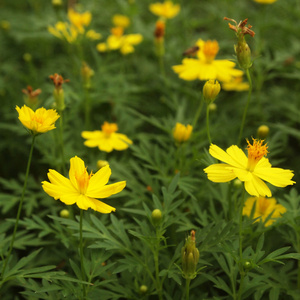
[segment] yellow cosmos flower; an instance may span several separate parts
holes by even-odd
[[[112,19],[112,24],[113,22],[114,26],[118,27],[127,28],[130,24],[130,20],[127,16],[118,14],[114,15]]]
[[[262,140],[258,140],[253,139],[253,144],[252,146],[248,140],[248,158],[241,149],[234,145],[230,147],[225,151],[212,143],[209,149],[209,153],[215,158],[225,163],[214,164],[204,169],[204,172],[207,173],[208,179],[214,182],[227,182],[237,178],[243,182],[244,182],[245,188],[248,193],[253,196],[263,196],[271,197],[272,195],[270,190],[264,181],[266,181],[277,187],[284,187],[288,185],[293,185],[295,182],[290,179],[294,176],[292,171],[279,168],[273,168],[268,159],[264,157],[267,153],[267,147]]]
[[[280,216],[286,212],[286,208],[280,204],[277,204],[277,202],[275,198],[256,197],[249,197],[245,202],[243,209],[243,215],[250,217],[253,206],[255,205],[255,208],[253,217],[254,219],[260,217],[262,222],[265,222],[266,218],[271,215],[271,217],[264,225],[265,227],[269,226],[275,222],[277,218],[282,217]],[[259,220],[259,219],[255,221],[256,222],[260,221]]]
[[[278,0],[254,0],[255,2],[263,4],[271,4],[277,1]]]
[[[102,131],[98,130],[94,131],[83,131],[81,135],[83,138],[88,139],[84,143],[85,146],[90,147],[98,147],[100,151],[110,152],[115,149],[120,151],[128,148],[130,143],[131,144],[133,143],[125,134],[117,133],[118,128],[117,124],[113,123],[104,122],[104,123],[101,127]]]
[[[173,4],[173,2],[171,1],[166,1],[163,3],[154,3],[149,5],[149,10],[155,15],[164,18],[169,19],[173,18],[179,13],[180,9],[180,5],[178,4]]]
[[[107,185],[107,183],[111,174],[111,170],[109,166],[106,166],[102,168],[94,174],[88,174],[83,160],[76,156],[70,159],[69,179],[65,177],[56,171],[50,169],[47,175],[50,181],[51,182],[43,181],[42,186],[45,192],[56,200],[58,199],[67,205],[71,205],[76,203],[79,208],[86,210],[90,208],[101,213],[110,213],[116,209],[94,198],[106,198],[122,191],[126,185],[125,181],[118,182],[113,184]]]
[[[242,76],[240,77],[239,77],[231,78],[233,79],[229,82],[223,82],[222,85],[222,89],[226,91],[248,91],[249,89],[249,83],[247,82],[243,82],[243,80]]]
[[[182,143],[186,141],[190,138],[193,128],[192,126],[188,124],[187,126],[186,126],[182,124],[177,122],[175,127],[173,130],[173,136],[175,141],[179,143]]]
[[[179,74],[179,77],[185,80],[197,80],[195,79],[204,80],[217,79],[218,81],[225,82],[230,82],[234,77],[238,77],[243,75],[243,71],[235,69],[234,68],[236,64],[234,62],[227,60],[215,60],[215,56],[216,56],[219,50],[219,46],[217,41],[204,41],[200,39],[197,41],[196,45],[199,49],[197,52],[197,58],[184,58],[181,65],[177,65],[172,67],[175,73]]]
[[[32,109],[25,105],[22,105],[24,106],[20,108],[16,105],[16,109],[19,115],[19,119],[24,126],[31,131],[34,135],[47,132],[51,130],[56,128],[54,124],[56,120],[60,117],[56,111],[52,109],[39,108],[34,112]]]
[[[78,30],[80,34],[83,34],[85,30],[85,26],[86,27],[91,23],[92,17],[91,13],[88,11],[83,13],[79,13],[74,10],[75,9],[70,8],[68,11],[68,17],[72,25]]]

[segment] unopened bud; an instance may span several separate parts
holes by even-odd
[[[221,89],[221,87],[218,81],[213,80],[209,80],[204,84],[203,91],[203,95],[204,99],[207,103],[211,103],[215,100],[219,93]]]
[[[109,165],[108,161],[104,160],[99,160],[98,159],[97,164],[98,169],[100,169],[107,165]]]
[[[94,72],[89,66],[87,63],[83,62],[81,70],[82,79],[83,79],[84,86],[86,89],[90,89],[91,87],[91,77],[94,76]]]
[[[182,124],[177,122],[175,127],[173,130],[173,136],[175,141],[180,144],[186,141],[190,138],[193,128],[194,127],[188,124],[187,126],[186,126]]]
[[[54,89],[53,94],[55,100],[56,108],[59,111],[63,111],[65,108],[64,96],[64,92],[63,89]]]
[[[159,225],[159,224],[161,221],[162,217],[162,213],[160,209],[154,209],[152,212],[151,217],[153,225],[155,226]]]
[[[217,105],[214,103],[210,103],[209,106],[209,111],[211,112],[215,112],[217,109]]]
[[[145,285],[141,285],[139,289],[139,291],[141,294],[145,294],[148,290],[148,287]]]
[[[257,131],[257,135],[259,139],[264,139],[268,136],[269,132],[269,127],[266,125],[263,125],[259,126],[259,127]]]
[[[237,179],[236,179],[233,181],[234,187],[238,188],[241,187],[242,183],[241,180]]]
[[[62,0],[52,0],[52,5],[55,7],[61,6],[62,4]]]
[[[196,270],[199,259],[199,252],[195,244],[195,231],[193,230],[192,229],[191,233],[186,240],[185,244],[182,248],[181,252],[182,260],[182,274],[185,279],[193,279],[195,278],[197,274]]]
[[[64,209],[60,211],[60,217],[64,218],[68,218],[70,214],[68,210],[66,209]]]
[[[242,69],[249,69],[252,65],[251,55],[251,51],[249,46],[246,42],[244,38],[243,38],[239,40],[237,45],[235,45],[235,50],[239,64]]]

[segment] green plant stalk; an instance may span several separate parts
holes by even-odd
[[[246,74],[249,84],[248,98],[247,101],[244,111],[242,119],[242,121],[239,134],[237,145],[240,146],[241,140],[243,133],[245,122],[249,105],[252,93],[252,81],[249,69],[246,69]]]
[[[207,103],[206,112],[206,126],[207,134],[209,142],[210,145],[212,143],[210,134],[209,123],[209,106]]]
[[[12,239],[10,245],[9,251],[7,256],[4,262],[1,274],[2,279],[6,269],[8,261],[10,257],[13,247],[15,239],[21,212],[24,199],[25,193],[27,186],[28,177],[31,164],[32,157],[33,151],[36,135],[33,135],[32,137],[32,141],[29,156],[26,171],[23,189],[21,198],[18,209],[16,220],[13,233]]]
[[[83,245],[82,229],[83,221],[83,211],[84,210],[80,209],[80,258],[81,266],[82,280],[85,281],[85,277],[84,262]],[[83,289],[83,299],[85,299],[86,295],[86,288],[85,284],[82,285]]]
[[[85,103],[85,129],[88,130],[90,129],[90,117],[91,105],[91,101],[90,97],[89,88],[85,87],[84,86],[84,91],[85,95],[84,99]]]
[[[61,111],[59,111],[60,118],[59,133],[59,138],[60,148],[62,163],[61,168],[63,175],[66,175],[65,162],[64,148],[63,135],[63,112]]]
[[[158,57],[160,70],[161,74],[164,78],[166,77],[165,68],[164,61],[164,57],[163,55],[159,55]]]
[[[243,247],[242,243],[243,239],[242,234],[242,229],[243,213],[244,201],[245,193],[245,189],[243,189],[239,211],[239,248],[240,264],[239,268],[240,272],[240,283],[237,298],[239,300],[241,299],[241,297],[243,290],[243,283],[245,275],[245,273],[243,265]]]
[[[191,279],[186,279],[186,300],[189,300],[189,295],[190,285]]]
[[[195,128],[196,125],[200,116],[203,106],[203,98],[201,97],[199,106],[198,107],[198,108],[194,117],[194,119],[192,123],[193,128]]]
[[[159,276],[159,259],[158,261],[159,249],[160,237],[158,233],[158,229],[156,227],[156,239],[157,243],[153,254],[154,254],[155,269],[156,277],[156,286],[159,299],[159,300],[163,300],[162,293],[162,288]]]

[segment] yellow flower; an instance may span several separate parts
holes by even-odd
[[[229,82],[223,82],[222,85],[222,89],[226,91],[245,91],[249,90],[249,83],[245,82],[243,82],[243,80],[242,76],[240,77],[239,77],[231,78],[233,79]]]
[[[51,130],[56,128],[54,124],[56,120],[60,117],[55,110],[51,109],[47,110],[44,108],[40,108],[38,109],[34,112],[32,109],[25,105],[22,105],[24,106],[20,108],[16,105],[16,109],[19,114],[19,119],[24,126],[31,131],[34,135],[47,132]]]
[[[52,26],[48,26],[48,30],[51,34],[60,39],[64,39],[69,43],[74,43],[76,40],[78,36],[78,33],[75,27],[65,22],[57,22],[54,27]]]
[[[277,204],[277,202],[275,198],[270,198],[268,199],[264,197],[251,197],[246,200],[246,201],[243,208],[243,215],[251,216],[251,212],[254,205],[255,203],[255,208],[253,218],[257,218],[261,217],[261,221],[264,222],[269,215],[271,215],[271,218],[264,224],[266,227],[269,226],[276,221],[277,218],[281,217],[282,214],[286,212],[286,208],[280,204]],[[255,222],[259,222],[259,219],[255,221]]]
[[[163,3],[159,3],[159,2],[151,4],[150,3],[149,10],[155,15],[164,18],[169,19],[173,18],[179,13],[180,9],[180,5],[178,4],[173,4],[173,2],[171,1],[166,1]]]
[[[175,127],[173,130],[173,136],[176,142],[181,143],[185,142],[186,141],[190,138],[193,128],[191,125],[188,125],[186,126],[182,124],[177,122]]]
[[[264,157],[267,153],[267,146],[263,144],[262,140],[258,140],[253,139],[253,144],[252,146],[248,140],[248,158],[241,149],[234,145],[230,147],[225,151],[212,143],[209,149],[209,153],[215,158],[225,162],[218,164],[214,164],[204,169],[204,172],[207,173],[208,179],[214,182],[227,182],[237,178],[243,182],[244,182],[245,188],[248,193],[253,196],[266,196],[271,197],[272,195],[270,190],[264,181],[266,181],[277,187],[283,187],[296,183],[290,179],[294,176],[292,171],[279,168],[273,168],[268,159]]]
[[[118,27],[127,28],[130,24],[130,20],[127,16],[118,14],[117,14],[113,16],[112,21],[114,25],[114,26]]]
[[[204,84],[203,91],[203,96],[206,102],[211,103],[215,100],[219,93],[221,89],[221,87],[218,81],[213,80],[209,80]]]
[[[197,52],[197,58],[184,58],[181,65],[177,65],[172,67],[175,73],[179,74],[179,77],[185,80],[197,80],[195,79],[203,80],[216,79],[222,82],[230,82],[233,77],[238,77],[243,75],[243,71],[235,69],[234,68],[236,64],[234,62],[227,60],[215,60],[215,56],[216,56],[219,50],[219,46],[217,41],[204,41],[200,39],[197,41],[196,46],[200,48]]]
[[[89,30],[87,31],[85,36],[89,39],[94,40],[98,40],[102,38],[102,35],[91,29],[92,30]]]
[[[70,8],[68,11],[68,17],[72,25],[77,29],[80,34],[83,34],[85,30],[85,26],[86,28],[90,23],[92,19],[92,16],[90,12],[88,11],[83,13],[79,13],[74,10],[75,9]]]
[[[109,166],[106,166],[102,168],[94,174],[92,173],[88,174],[83,160],[76,156],[69,160],[70,162],[69,179],[65,177],[56,171],[50,169],[47,175],[50,182],[46,181],[42,181],[42,186],[45,192],[56,200],[58,199],[67,205],[71,205],[76,203],[79,208],[86,210],[89,208],[102,213],[110,213],[116,209],[94,198],[106,198],[122,191],[126,185],[125,181],[118,182],[113,184],[107,185],[107,183],[111,174],[111,170]]]
[[[100,151],[110,152],[115,149],[120,151],[128,148],[130,143],[131,144],[133,143],[125,134],[117,133],[118,128],[117,124],[113,123],[104,122],[104,123],[101,127],[102,131],[98,130],[94,131],[83,131],[81,135],[83,138],[88,139],[84,143],[85,146],[90,147],[98,147]]]
[[[263,4],[271,4],[277,1],[278,0],[254,0],[255,2]]]

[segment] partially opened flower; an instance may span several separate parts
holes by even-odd
[[[236,64],[234,62],[227,60],[215,60],[215,56],[216,56],[219,50],[219,46],[217,41],[204,41],[200,39],[197,41],[196,46],[198,50],[197,53],[197,58],[184,58],[181,65],[177,65],[172,67],[175,73],[179,74],[179,77],[185,80],[197,80],[195,79],[204,80],[217,79],[218,81],[225,82],[230,82],[234,77],[238,77],[243,75],[243,71],[235,69],[234,68]]]
[[[280,204],[277,204],[277,202],[275,198],[256,197],[249,197],[245,202],[243,209],[243,215],[246,215],[250,217],[254,204],[255,208],[253,218],[255,219],[261,217],[261,219],[258,219],[254,222],[259,222],[260,220],[263,222],[270,216],[269,220],[264,224],[266,227],[269,226],[275,222],[277,218],[281,217],[282,214],[286,212],[286,208]]]
[[[166,1],[163,3],[158,3],[160,2],[150,4],[149,8],[152,13],[157,16],[168,19],[174,18],[179,12],[180,10],[180,5],[178,4],[173,4],[173,2],[171,1]]]
[[[268,152],[267,147],[262,140],[258,140],[253,139],[253,144],[252,146],[248,140],[248,158],[245,154],[238,146],[234,145],[230,147],[225,151],[212,143],[209,149],[209,153],[215,158],[225,163],[213,164],[203,170],[207,173],[208,179],[214,182],[228,182],[236,178],[237,178],[243,182],[246,190],[251,196],[266,196],[271,197],[272,195],[270,189],[263,181],[266,181],[277,187],[284,187],[288,185],[293,185],[295,182],[291,180],[294,175],[292,171],[279,168],[273,168],[268,159],[264,157]]]
[[[75,155],[70,161],[69,179],[65,177],[56,171],[49,169],[48,176],[50,182],[46,181],[42,181],[42,186],[45,192],[56,200],[58,199],[67,205],[71,205],[76,203],[79,208],[86,210],[90,208],[101,213],[110,213],[116,209],[94,198],[100,198],[102,199],[118,193],[122,191],[126,185],[125,181],[118,182],[113,184],[107,185],[111,173],[111,169],[108,165],[102,168],[94,174],[87,172],[84,161]]]
[[[88,147],[98,147],[100,151],[110,152],[113,150],[119,150],[119,151],[127,149],[129,145],[133,143],[125,134],[117,133],[118,128],[117,124],[113,123],[104,122],[104,123],[101,127],[102,131],[98,130],[94,131],[83,131],[81,135],[87,140],[83,144]]]
[[[59,117],[60,117],[56,111],[57,110],[41,108],[38,109],[34,112],[32,109],[25,105],[22,105],[24,106],[20,108],[16,105],[16,109],[19,115],[19,117],[18,117],[21,122],[26,128],[30,130],[33,135],[44,133],[56,128],[54,124]]]
[[[92,15],[89,11],[82,13],[77,12],[73,9],[71,7],[68,11],[68,17],[72,25],[77,29],[80,34],[83,34],[85,30],[85,26],[86,27],[90,24],[92,19]]]
[[[173,130],[173,134],[174,140],[178,143],[182,143],[186,141],[190,138],[193,128],[192,126],[188,124],[187,126],[184,125],[178,122],[177,121],[176,125]]]

